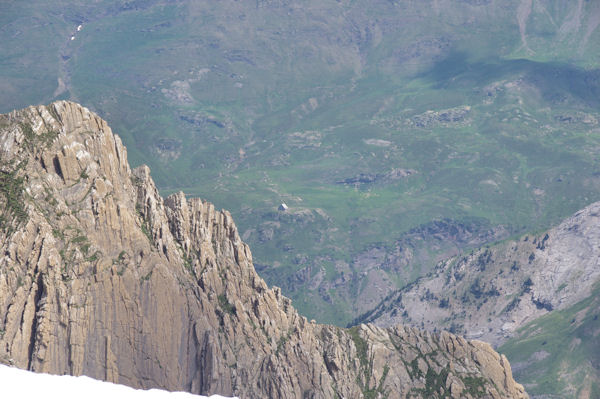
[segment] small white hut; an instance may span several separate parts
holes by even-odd
[[[278,208],[279,211],[284,211],[288,210],[289,207],[285,203],[281,203]]]

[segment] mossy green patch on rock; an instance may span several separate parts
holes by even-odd
[[[26,165],[27,161],[23,161],[16,165],[9,163],[0,163],[0,228],[8,233],[12,232],[15,228],[14,224],[19,225],[25,221],[27,217],[27,213],[25,209],[24,198],[24,178],[21,171]]]
[[[232,305],[224,294],[222,294],[218,296],[218,302],[221,309],[226,313],[231,315],[235,315],[236,313],[236,309],[234,305]]]
[[[50,130],[37,134],[33,130],[31,123],[23,122],[19,124],[22,132],[23,132],[25,139],[25,144],[30,151],[35,152],[41,149],[49,148],[50,146],[58,135],[57,131]]]

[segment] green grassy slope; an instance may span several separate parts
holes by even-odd
[[[259,271],[272,284],[280,285],[307,316],[344,325],[358,312],[366,310],[389,292],[424,273],[441,257],[512,234],[548,226],[600,197],[600,130],[598,108],[600,100],[600,41],[597,26],[600,10],[595,2],[585,3],[580,13],[573,2],[537,1],[529,13],[520,2],[458,1],[307,1],[300,3],[281,1],[131,1],[123,2],[39,1],[0,4],[2,56],[0,63],[0,112],[62,97],[77,100],[102,115],[125,141],[133,164],[148,163],[163,194],[181,190],[231,210],[246,241],[250,242]],[[282,201],[291,206],[285,215],[275,210]]]
[[[598,371],[600,364],[600,319],[600,289],[597,289],[591,297],[567,309],[553,312],[534,321],[519,330],[519,334],[500,347],[499,351],[506,354],[511,363],[515,379],[524,384],[530,395],[549,398],[570,397],[585,397],[594,398],[600,396],[600,376]]]

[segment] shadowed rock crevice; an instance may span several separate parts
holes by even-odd
[[[58,157],[54,157],[53,160],[53,164],[55,173],[60,177],[63,179],[64,179],[62,172],[62,169],[60,165],[60,161],[59,161]]]
[[[38,324],[39,320],[37,315],[40,309],[40,304],[44,288],[41,274],[38,274],[37,281],[35,285],[35,289],[36,289],[33,301],[34,301],[34,314],[35,316],[32,323],[31,332],[27,354],[28,364],[26,369],[31,369],[31,364],[33,357],[34,350],[38,337]]]

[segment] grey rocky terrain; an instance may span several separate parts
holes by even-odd
[[[391,295],[369,314],[363,319],[384,326],[403,322],[421,326],[430,330],[445,329],[464,334],[468,337],[482,339],[497,345],[512,337],[518,328],[550,311],[564,309],[590,296],[600,277],[600,202],[596,202],[563,221],[560,225],[546,232],[523,236],[516,240],[508,240],[497,245],[481,248],[465,255],[457,256],[440,263],[432,274]]]

